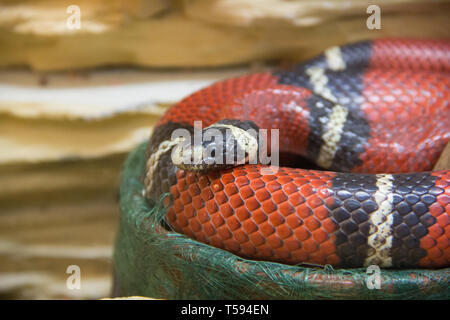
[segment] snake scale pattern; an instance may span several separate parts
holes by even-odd
[[[438,268],[450,266],[450,170],[432,172],[433,167],[450,137],[450,42],[441,40],[379,39],[330,48],[319,56],[291,69],[250,74],[216,83],[189,96],[170,108],[157,124],[149,141],[144,181],[146,198],[154,203],[167,193],[171,196],[164,198],[167,224],[176,231],[197,240],[246,258],[293,264],[305,263],[343,267],[360,267],[372,265],[389,268]],[[279,129],[279,150],[294,153],[314,162],[321,170],[282,167],[274,174],[262,174],[263,164],[249,164],[203,172],[184,170],[172,164],[171,151],[180,142],[170,138],[176,128],[193,129],[194,121],[201,120],[205,127],[224,119],[251,120],[260,128]]]

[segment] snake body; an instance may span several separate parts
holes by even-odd
[[[356,43],[329,49],[319,56],[288,70],[256,73],[218,82],[189,96],[170,108],[157,124],[149,141],[144,183],[146,196],[152,203],[169,193],[163,202],[167,210],[166,221],[171,228],[192,238],[247,258],[293,264],[305,263],[346,267],[377,266],[399,268],[412,267],[433,268],[450,266],[450,170],[430,172],[450,137],[450,115],[449,98],[450,76],[450,42],[431,40],[383,39]],[[250,164],[203,172],[183,170],[173,164],[170,151],[181,141],[172,138],[171,132],[180,128],[192,130],[194,121],[201,120],[205,127],[224,119],[251,120],[260,128],[279,129],[279,150],[300,155],[316,163],[324,171],[282,167],[274,174],[263,173],[264,164]]]

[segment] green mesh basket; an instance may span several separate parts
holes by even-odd
[[[381,269],[380,276],[379,289],[365,268],[351,269],[334,269],[330,266],[320,267],[293,266],[270,262],[247,260],[228,252],[193,240],[183,235],[164,229],[161,223],[165,211],[159,206],[151,209],[142,195],[143,186],[142,178],[145,161],[145,142],[131,153],[124,164],[120,194],[120,207],[121,211],[120,226],[114,256],[116,293],[123,296],[141,295],[154,298],[177,299],[450,299],[450,269],[432,270],[395,270]]]

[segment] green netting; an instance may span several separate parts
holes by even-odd
[[[143,185],[141,181],[145,160],[145,143],[130,154],[123,168],[120,196],[121,220],[114,256],[115,262],[116,284],[119,294],[125,296],[138,295],[156,298],[177,299],[450,299],[449,283],[450,277],[450,269],[434,270],[381,270],[381,289],[368,289],[367,282],[370,276],[366,273],[366,269],[334,269],[329,266],[324,268],[318,267],[292,266],[269,262],[246,260],[226,251],[200,243],[180,234],[168,231],[160,226],[164,213],[160,206],[151,209],[142,195]]]

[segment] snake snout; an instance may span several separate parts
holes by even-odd
[[[237,126],[231,125],[226,125],[221,123],[217,123],[206,128],[202,132],[201,139],[188,139],[177,145],[172,155],[172,160],[175,165],[181,169],[186,170],[197,171],[218,170],[248,163],[250,159],[254,159],[257,155],[258,151],[258,142],[254,135],[250,134]]]

